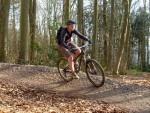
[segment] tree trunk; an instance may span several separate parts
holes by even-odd
[[[145,34],[146,24],[144,20],[143,23],[143,29],[141,30],[143,30],[141,34],[143,36],[139,37],[142,38],[141,41],[141,67],[142,71],[145,71],[146,67],[146,38]],[[146,0],[143,0],[144,6],[144,15],[145,17],[146,9]]]
[[[122,67],[121,66],[122,64],[120,63],[124,63],[123,60],[125,53],[125,48],[127,43],[128,37],[127,33],[128,34],[129,17],[130,9],[129,4],[130,0],[124,0],[122,1],[124,8],[124,13],[122,26],[122,30],[121,34],[120,43],[119,47],[117,61],[118,59],[115,72],[116,74],[120,74],[120,71],[125,71],[126,70],[121,70]],[[126,72],[122,72],[124,73]]]
[[[51,6],[54,5],[50,2],[53,2],[51,0],[47,0],[46,2],[47,6],[47,10],[48,14],[47,17],[47,21],[48,23],[47,24],[49,36],[49,45],[52,46],[53,46],[53,36],[52,31],[53,31],[51,23],[52,19],[51,14],[52,16],[52,11],[53,7]]]
[[[112,53],[113,49],[112,51],[113,47],[112,48],[113,44],[113,40],[112,42],[113,38],[112,40],[113,36],[114,30],[114,0],[111,0],[111,20],[109,21],[111,21],[110,25],[109,34],[109,39],[108,43],[109,41],[108,48],[109,52],[108,53],[108,60],[107,67],[108,65],[108,70],[112,72],[113,67],[112,62]]]
[[[125,49],[122,62],[121,64],[120,73],[122,74],[126,74],[126,70],[128,69],[128,65],[129,55],[129,48],[130,50],[129,46],[130,47],[129,45],[130,41],[129,43],[130,34],[130,30],[129,17],[128,20],[127,33],[126,38]]]
[[[107,15],[106,17],[107,13],[106,15],[107,11],[106,9],[107,7],[107,1],[105,0],[103,0],[103,21],[104,35],[103,37],[104,41],[104,64],[107,69],[107,65],[108,61],[107,63],[108,59],[108,38],[107,25]]]
[[[21,9],[20,24],[20,46],[18,63],[22,63],[20,64],[25,63],[27,62],[27,44],[28,30],[28,26],[29,18],[28,20],[29,14],[29,0],[21,0]]]
[[[149,47],[150,49],[150,42],[149,44],[150,40],[149,36],[150,38],[150,34],[147,38],[148,38],[147,41],[148,39],[147,46],[148,50],[147,51],[147,61],[148,67],[150,64],[150,52]],[[150,12],[150,0],[149,1],[149,14]],[[150,25],[149,27],[149,34],[150,32]]]
[[[84,34],[84,23],[83,10],[83,0],[78,0],[78,3],[77,14],[78,28],[79,31],[83,34]],[[83,42],[79,40],[79,44],[81,45],[82,43]]]
[[[147,67],[149,64],[149,37],[148,35],[146,40],[147,44],[146,42],[147,47]]]
[[[94,0],[94,9],[93,22],[94,27],[93,28],[93,39],[92,52],[92,58],[95,58],[96,56],[96,42],[97,36],[98,24],[97,26],[98,20],[98,1],[96,0]]]
[[[13,45],[12,49],[13,47],[12,51],[15,63],[18,55],[18,44],[17,35],[16,28],[16,24],[15,20],[16,22],[15,8],[15,2],[12,3],[13,7],[13,29],[12,27],[13,31],[13,38],[12,45]]]
[[[128,11],[128,20],[127,27],[126,40],[124,48],[124,53],[121,65],[120,69],[120,73],[122,74],[126,74],[126,70],[128,69],[128,65],[130,50],[130,33],[131,29],[129,28],[131,28],[130,24],[130,20],[129,16],[131,5],[131,0],[130,0],[128,4],[129,4],[128,9],[129,13]]]
[[[70,0],[63,0],[63,20],[62,21],[64,26],[69,19],[70,17]]]
[[[147,52],[146,52],[147,53],[147,56],[146,55],[147,59],[146,59],[147,64],[146,63],[147,67],[149,66],[149,36],[146,36],[146,45],[147,47],[146,48],[148,49],[146,50]],[[149,0],[149,14],[150,14],[150,0]],[[150,27],[149,27],[149,30],[148,30],[150,34]],[[146,7],[146,5],[145,6]],[[146,4],[146,3],[145,4]],[[145,9],[146,9],[146,8]],[[146,10],[145,10],[146,11]]]
[[[141,38],[139,36],[138,43],[138,64],[141,68]],[[141,34],[140,33],[140,35],[141,35]]]
[[[146,64],[145,59],[146,61],[145,57],[146,53],[145,55],[146,51],[145,44],[145,37],[144,32],[142,32],[142,36],[141,39],[142,37],[141,44],[141,67],[142,71],[144,71],[146,66]]]
[[[30,48],[30,63],[34,63],[35,53],[34,47],[35,43],[35,34],[36,20],[36,0],[30,0],[29,16],[30,22],[30,35],[31,39]]]
[[[5,62],[6,59],[5,58],[6,54],[5,56],[5,41],[7,37],[8,28],[8,24],[9,12],[10,0],[0,0],[0,62]]]

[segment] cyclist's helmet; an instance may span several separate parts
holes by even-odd
[[[76,22],[72,20],[68,20],[66,24],[68,25],[75,24],[76,24]]]

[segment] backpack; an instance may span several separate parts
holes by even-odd
[[[61,36],[60,38],[61,32],[63,29],[62,25],[57,31],[56,41],[59,45],[60,43],[61,38],[60,40]]]

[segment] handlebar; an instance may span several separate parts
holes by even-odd
[[[79,47],[81,49],[83,49],[91,45],[93,45],[88,42],[87,43]]]
[[[84,49],[89,46],[91,45],[93,45],[88,42],[78,48],[82,49],[80,50]],[[77,50],[77,48],[72,48],[71,51],[73,51]]]

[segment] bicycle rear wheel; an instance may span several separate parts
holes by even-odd
[[[62,79],[67,82],[71,81],[73,78],[72,74],[69,70],[68,72],[69,64],[68,66],[68,61],[63,58],[58,61],[58,66],[57,64],[58,71]]]
[[[87,60],[86,65],[86,73],[89,80],[95,87],[100,87],[104,85],[105,80],[104,71],[101,65],[97,63],[98,62],[92,59],[89,60]]]

